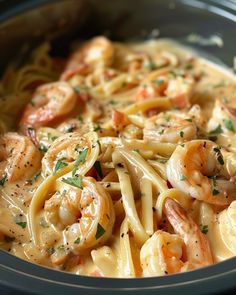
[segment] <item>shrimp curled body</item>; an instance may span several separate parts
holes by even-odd
[[[40,166],[40,162],[41,158],[39,150],[35,146],[28,137],[17,134],[18,133],[9,132],[0,138],[0,175],[7,175],[8,180],[12,182],[17,181],[23,179],[28,179],[36,173]]]
[[[79,254],[86,250],[102,244],[110,237],[114,225],[115,215],[112,201],[110,195],[93,179],[89,177],[83,178],[82,189],[69,186],[65,193],[59,198],[57,193],[47,201],[45,203],[45,209],[51,217],[51,220],[56,224],[61,223],[64,228],[63,235],[67,245],[74,254]]]
[[[73,89],[68,83],[64,82],[55,82],[47,84],[38,87],[35,93],[32,98],[31,102],[26,107],[20,122],[20,125],[24,130],[29,127],[36,128],[47,125],[54,122],[58,119],[71,112],[75,106],[77,97],[76,93]]]
[[[171,224],[176,234],[172,234],[159,230],[153,234],[151,238],[146,241],[141,250],[140,257],[144,276],[152,276],[170,274],[176,273],[198,268],[209,265],[213,263],[212,255],[208,241],[205,235],[200,230],[196,223],[190,218],[179,204],[173,200],[168,198],[165,203],[165,211],[167,218]]]
[[[225,206],[229,205],[236,197],[236,183],[226,178],[224,174],[224,167],[225,165],[222,154],[218,146],[213,142],[206,140],[193,140],[176,148],[169,160],[167,164],[167,177],[172,186],[181,190],[190,196],[199,200],[216,205]]]

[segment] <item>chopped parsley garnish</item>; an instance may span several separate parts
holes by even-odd
[[[26,228],[27,224],[27,222],[16,222],[16,224],[20,226],[24,229]]]
[[[98,223],[97,227],[97,231],[95,237],[97,241],[105,232],[105,229]]]
[[[218,162],[222,165],[224,165],[224,161],[222,156],[220,154],[217,158]]]
[[[97,143],[99,147],[99,152],[100,154],[102,150],[100,141],[98,140],[97,139]]]
[[[162,129],[162,130],[158,132],[160,136],[161,135],[164,133],[164,129]]]
[[[53,174],[55,175],[57,172],[59,170],[67,166],[68,166],[68,164],[64,162],[63,163],[64,158],[60,159],[59,159],[56,164],[54,170]]]
[[[37,181],[41,175],[41,172],[40,172],[36,174],[31,181],[31,184],[36,183],[34,182],[38,182]]]
[[[229,99],[228,98],[224,96],[223,98],[222,96],[222,99],[223,103],[228,104],[229,103]]]
[[[215,129],[209,132],[209,135],[214,135],[212,136],[223,133],[223,131],[221,125],[218,125]]]
[[[101,166],[100,161],[95,161],[94,166],[95,169],[99,177],[102,178],[103,176],[102,170]]]
[[[208,225],[200,225],[201,232],[204,234],[207,234],[209,229],[208,230]]]
[[[182,137],[184,137],[184,132],[182,131],[180,131],[180,137],[184,138]]]
[[[5,174],[5,176],[1,179],[0,180],[0,186],[4,186],[7,181],[8,181],[7,176],[7,174]]]
[[[230,131],[235,132],[235,130],[233,124],[231,120],[225,120],[227,119],[223,120],[224,124],[225,127]]]
[[[63,245],[58,246],[57,249],[61,251],[64,250],[65,250],[65,245],[61,244]]]
[[[72,172],[73,177],[74,176],[76,172],[76,170],[81,163],[84,164],[85,162],[86,157],[88,152],[88,148],[84,149],[83,151],[79,152],[79,155],[74,164],[74,168]]]
[[[156,65],[152,62],[149,62],[149,63],[145,65],[146,68],[151,71],[156,69]]]
[[[213,186],[212,195],[214,196],[219,194],[219,191],[215,188]]]
[[[218,83],[212,86],[215,88],[217,88],[225,86],[225,81],[223,80]]]
[[[80,86],[76,86],[75,88],[74,86],[74,90],[78,93],[82,92],[81,91],[81,90]]]
[[[48,135],[48,139],[49,141],[53,141],[57,139],[59,137],[57,136],[52,136],[52,135],[49,131]]]
[[[75,244],[79,244],[80,242],[80,237],[78,237],[74,242]]]
[[[118,102],[114,100],[111,100],[110,103],[111,105],[115,105],[119,103]]]
[[[96,132],[97,131],[101,131],[102,127],[101,129],[100,124],[99,126],[98,124],[94,126],[93,130]]]
[[[84,121],[81,115],[80,115],[76,118],[82,123],[84,123]]]
[[[187,118],[186,120],[185,118],[185,121],[192,122],[192,119],[191,118]]]
[[[81,163],[84,164],[85,162],[86,157],[88,152],[88,148],[85,149],[79,153],[79,155],[74,164],[75,167],[78,167]]]
[[[77,187],[81,189],[83,188],[82,185],[82,178],[79,174],[78,177],[76,174],[75,176],[66,178],[62,178],[62,180],[63,182],[72,186]]]
[[[187,177],[184,175],[183,174],[180,178],[181,181],[183,181],[187,180]]]
[[[219,191],[216,186],[217,186],[216,180],[216,176],[211,176],[207,178],[212,179],[213,184],[212,195],[215,196],[219,194]]]
[[[139,153],[140,155],[140,153],[139,149],[133,149],[133,151]]]
[[[191,64],[186,64],[185,67],[186,70],[189,70],[193,68],[193,65]]]
[[[152,80],[152,83],[158,85],[156,86],[161,86],[164,82],[164,80],[162,79],[155,79],[157,80]]]
[[[224,165],[224,161],[219,148],[213,148],[214,152],[216,152],[218,162],[222,165]]]

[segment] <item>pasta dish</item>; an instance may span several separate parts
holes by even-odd
[[[18,66],[9,65],[0,84],[0,245],[3,250],[33,263],[80,275],[130,278],[168,275],[208,266],[236,255],[236,83],[233,74],[168,40],[155,40],[139,43],[115,43],[103,36],[99,36],[79,45],[68,58],[57,58],[49,56],[50,46],[46,43],[35,50],[27,64]]]

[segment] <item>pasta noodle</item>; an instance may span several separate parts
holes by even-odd
[[[101,35],[83,44],[67,59],[54,58],[49,55],[50,45],[45,43],[33,52],[27,65],[10,64],[0,84],[0,246],[14,255],[31,262],[80,275],[130,278],[173,274],[213,264],[236,255],[235,231],[236,213],[235,149],[236,123],[235,109],[236,95],[235,77],[169,40],[154,40],[137,44],[112,42]]]

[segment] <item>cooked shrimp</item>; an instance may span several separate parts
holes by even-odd
[[[217,136],[216,142],[220,145],[227,148],[227,149],[231,151],[236,152],[236,109],[231,107],[226,104],[225,104],[219,100],[218,99],[215,103],[214,110],[213,108],[212,116],[208,123],[207,128],[208,133]]]
[[[102,37],[97,37],[86,43],[83,47],[78,49],[71,57],[64,71],[61,76],[61,80],[67,80],[77,74],[85,75],[90,72],[90,67],[99,66],[103,67],[106,66],[110,66],[113,60],[114,56],[114,48],[111,41],[106,38],[101,36]]]
[[[175,200],[168,198],[165,203],[165,213],[175,232],[177,234],[182,238],[185,244],[186,248],[186,255],[187,261],[182,269],[183,271],[190,269],[196,268],[213,264],[213,260],[209,242],[205,234],[202,233],[198,225],[193,221],[191,217],[187,215],[185,211]]]
[[[89,177],[84,177],[81,184],[82,188],[76,188],[69,185],[62,186],[62,191],[57,192],[52,198],[45,202],[44,210],[48,213],[51,222],[58,226],[60,225],[64,230],[63,234],[65,242],[74,254],[79,254],[98,245],[102,245],[111,235],[115,219],[115,215],[112,201],[110,195],[93,179]]]
[[[36,92],[33,96],[31,101],[26,107],[20,122],[20,125],[24,130],[30,127],[37,128],[42,126],[49,125],[65,115],[69,113],[73,110],[76,103],[77,98],[77,94],[70,85],[65,82],[55,82],[53,83],[45,84],[37,88]]]
[[[41,158],[39,150],[35,146],[28,137],[24,136],[14,133],[9,132],[0,137],[0,172],[1,178],[7,177],[8,181],[13,182],[23,179],[30,179],[38,170],[40,166],[40,162]]]
[[[208,125],[207,127],[209,132],[212,132],[218,128],[221,127],[223,133],[229,134],[231,135],[235,133],[236,131],[236,109],[231,107],[226,104],[225,104],[219,100],[216,100],[211,119],[209,120]]]
[[[48,176],[54,172],[59,162],[60,167],[64,167],[73,162],[79,157],[80,153],[87,150],[85,157],[82,162],[85,162],[93,147],[92,145],[93,143],[85,136],[81,136],[81,134],[77,132],[68,133],[61,136],[54,141],[44,156],[42,160],[42,172],[44,176]]]
[[[175,273],[180,272],[184,264],[181,260],[182,254],[183,242],[181,238],[177,235],[159,230],[152,235],[152,237],[148,239],[142,247],[140,252],[140,256],[141,264],[143,270],[143,274],[145,277],[162,275]]]
[[[231,181],[225,177],[224,161],[219,147],[213,142],[206,140],[194,140],[177,147],[170,158],[167,164],[167,177],[172,186],[181,190],[194,198],[213,204],[223,206],[229,205],[236,197],[236,183]]]
[[[145,125],[143,131],[144,139],[158,141],[163,142],[176,143],[180,143],[191,140],[196,138],[197,132],[197,127],[194,121],[188,114],[171,111],[160,113],[156,116],[151,117],[151,118],[146,120]]]
[[[194,82],[192,78],[187,76],[185,77],[176,74],[172,71],[165,69],[162,69],[151,72],[146,78],[143,82],[138,91],[137,96],[137,100],[142,100],[148,98],[153,98],[159,96],[165,96],[171,99],[173,106],[177,107],[181,109],[185,108],[189,106],[189,101],[192,95]]]

